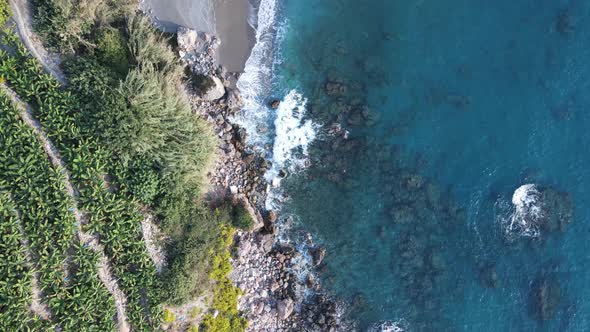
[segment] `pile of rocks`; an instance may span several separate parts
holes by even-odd
[[[252,233],[239,232],[236,236],[237,247],[232,264],[234,268],[230,276],[237,286],[243,290],[244,294],[239,300],[239,309],[243,311],[250,324],[249,330],[254,331],[345,331],[350,330],[350,326],[346,325],[341,318],[336,303],[322,294],[320,285],[300,252],[296,251],[292,246],[274,243],[273,235],[264,232]]]
[[[206,101],[196,96],[191,97],[191,103],[194,110],[202,117],[212,124],[215,135],[219,138],[218,155],[217,163],[209,176],[211,184],[216,187],[229,189],[231,195],[244,194],[255,206],[263,206],[268,185],[263,174],[271,167],[270,163],[259,153],[248,151],[245,144],[246,136],[246,131],[230,121],[231,117],[239,109],[234,106],[242,104],[238,90],[228,89],[225,98],[215,102]]]
[[[221,42],[218,38],[205,32],[201,32],[185,27],[179,27],[177,31],[178,52],[181,59],[186,62],[194,73],[205,75],[214,75],[218,67],[216,63],[216,52]]]

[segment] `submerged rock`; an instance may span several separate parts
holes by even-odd
[[[279,107],[280,103],[280,101],[278,100],[274,100],[270,103],[270,107],[273,109],[277,109]]]
[[[556,313],[557,312],[561,297],[561,290],[557,279],[549,277],[541,277],[534,282],[531,290],[531,294],[530,298],[531,302],[531,310],[533,315],[537,320],[544,321],[554,318]]]
[[[483,286],[489,288],[497,288],[499,284],[499,281],[496,269],[495,264],[485,264],[480,270],[480,280]]]
[[[325,87],[325,91],[327,95],[334,96],[343,95],[347,92],[348,88],[345,84],[340,82],[331,81],[326,83]]]
[[[317,248],[312,251],[313,262],[314,266],[317,266],[321,264],[325,256],[326,252],[327,251],[323,248]]]
[[[575,24],[573,19],[571,10],[568,8],[563,10],[558,14],[555,26],[556,30],[563,36],[571,35],[575,30]]]

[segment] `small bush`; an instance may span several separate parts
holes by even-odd
[[[254,221],[251,216],[248,212],[245,207],[240,204],[237,205],[232,208],[232,225],[243,230],[249,230],[254,226]]]
[[[197,318],[201,311],[202,310],[198,307],[194,307],[191,311],[190,313],[190,317],[191,319],[195,319]]]
[[[201,327],[203,331],[214,332],[240,332],[245,331],[248,326],[248,322],[245,318],[237,316],[231,316],[219,315],[214,317],[210,313],[204,317]]]
[[[210,275],[220,273],[211,271],[227,270],[227,266],[218,257],[227,251],[228,236],[222,225],[229,223],[229,216],[217,214],[205,208],[198,208],[193,203],[193,209],[188,211],[183,220],[183,226],[178,225],[178,229],[171,231],[169,228],[167,233],[171,234],[173,241],[168,249],[168,257],[170,257],[169,268],[163,276],[164,280],[162,295],[167,303],[175,305],[180,305],[197,296],[211,287]]]
[[[125,37],[120,30],[110,27],[105,27],[99,31],[96,43],[96,53],[100,63],[114,69],[118,74],[123,75],[127,74],[129,63],[129,54]]]
[[[131,193],[141,200],[145,204],[150,205],[153,203],[154,199],[159,193],[160,187],[159,183],[160,179],[157,171],[153,164],[146,158],[140,157],[132,161],[125,181],[128,186]]]
[[[199,327],[196,325],[191,325],[187,330],[187,332],[199,332]]]
[[[163,318],[164,322],[168,323],[172,323],[177,320],[176,319],[175,315],[169,309],[165,309],[163,313]]]

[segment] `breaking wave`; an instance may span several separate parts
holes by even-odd
[[[295,90],[291,90],[285,97],[279,106],[276,112],[276,118],[274,122],[275,128],[275,134],[273,146],[273,165],[267,174],[267,179],[272,180],[277,178],[281,170],[287,169],[292,172],[305,167],[306,159],[308,155],[308,146],[316,137],[317,126],[310,120],[305,120],[305,116],[307,99]]]
[[[293,89],[286,94],[276,110],[270,109],[268,97],[273,94],[273,78],[274,66],[281,61],[277,45],[280,44],[285,25],[280,23],[279,6],[277,0],[251,0],[250,23],[256,27],[256,42],[246,63],[244,72],[237,81],[237,86],[241,93],[244,101],[244,106],[242,110],[233,120],[246,130],[248,134],[247,143],[251,148],[260,151],[264,151],[272,162],[272,168],[266,173],[266,178],[275,188],[279,186],[281,179],[285,174],[295,172],[305,166],[308,146],[316,137],[317,126],[310,120],[305,120],[307,99],[300,93]],[[268,194],[269,201],[275,201],[280,194],[277,189]],[[269,152],[268,145],[272,146]]]
[[[278,35],[278,5],[276,0],[261,0],[258,6],[258,11],[253,10],[250,14],[250,20],[256,19],[256,22],[250,22],[256,29],[256,42],[246,63],[244,72],[236,82],[244,101],[243,109],[233,120],[248,131],[248,144],[261,147],[270,141],[270,136],[268,132],[268,128],[272,122],[271,115],[267,106],[267,98],[272,94],[272,83],[275,51]]]

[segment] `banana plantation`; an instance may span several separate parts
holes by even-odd
[[[135,331],[156,331],[161,324],[160,300],[158,296],[159,280],[142,238],[140,204],[122,190],[120,184],[108,177],[117,166],[112,154],[81,130],[77,101],[55,79],[46,73],[13,33],[5,31],[1,39],[10,51],[0,50],[0,80],[30,106],[35,117],[63,160],[77,195],[75,204],[65,190],[63,170],[51,163],[37,135],[21,118],[21,112],[5,92],[0,92],[0,243],[4,264],[0,269],[0,331],[48,330],[77,331],[111,331],[117,329],[117,312],[114,299],[98,276],[98,256],[75,236],[79,230],[95,235],[99,240],[110,263],[112,272],[126,298],[124,309],[129,327]],[[32,309],[35,302],[48,311],[46,317]],[[74,205],[83,213],[83,223],[76,222]],[[33,282],[38,286],[38,293],[31,290]],[[34,293],[39,294],[39,299],[31,298]]]

